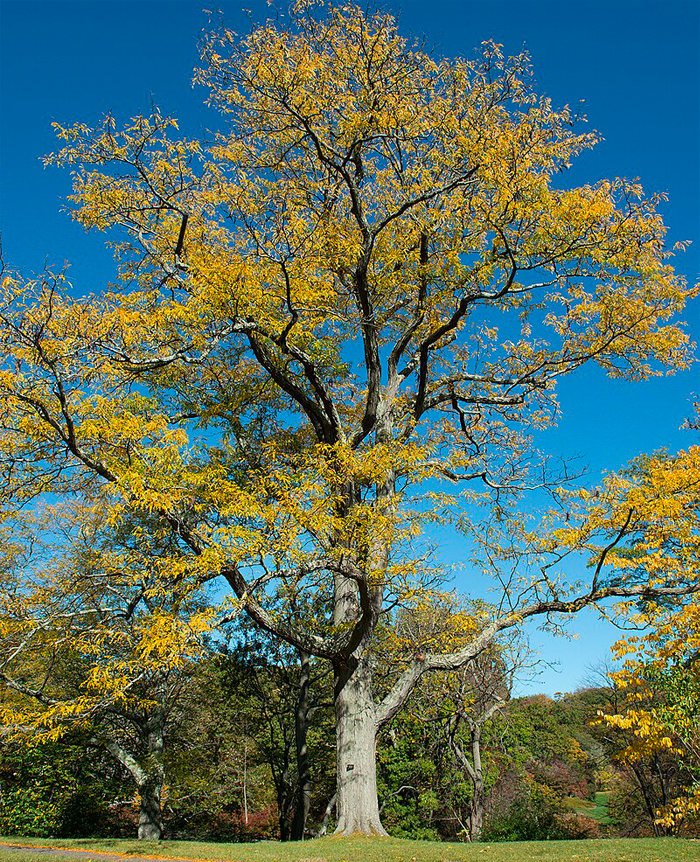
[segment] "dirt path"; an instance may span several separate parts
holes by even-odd
[[[67,858],[84,860],[88,859],[118,861],[127,859],[131,862],[174,862],[207,862],[201,858],[195,859],[180,857],[147,856],[93,851],[65,847],[52,847],[44,845],[18,844],[11,844],[0,842],[0,851],[16,852],[20,855],[25,854],[45,854],[51,856],[59,855]]]

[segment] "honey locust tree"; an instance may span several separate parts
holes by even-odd
[[[645,636],[621,640],[613,647],[618,657],[625,656],[624,667],[611,675],[620,694],[617,710],[610,710],[601,719],[606,725],[628,732],[617,758],[636,776],[642,775],[648,763],[660,789],[657,800],[639,780],[651,823],[659,834],[676,832],[684,821],[694,820],[700,808],[698,714],[699,683],[698,652],[698,607],[695,601],[679,611],[653,615],[652,630]],[[646,614],[643,622],[650,621]]]
[[[166,749],[169,735],[178,721],[181,702],[197,656],[201,655],[202,633],[210,629],[209,611],[201,597],[177,595],[158,569],[160,553],[170,540],[169,532],[140,531],[136,525],[123,522],[117,531],[85,505],[73,504],[15,520],[10,548],[23,550],[3,572],[0,599],[0,722],[5,738],[36,743],[55,742],[78,730],[121,765],[135,784],[139,800],[138,838],[160,840],[163,830],[161,799],[166,779]]]
[[[1,338],[9,359],[1,375],[4,493],[18,502],[38,493],[79,494],[83,483],[97,484],[113,521],[137,511],[172,529],[180,553],[193,558],[175,586],[185,593],[203,579],[219,578],[258,625],[335,669],[338,832],[383,833],[376,797],[375,735],[399,709],[424,671],[465,665],[499,632],[534,614],[573,611],[605,594],[688,588],[672,582],[630,585],[623,569],[603,591],[598,580],[578,588],[539,574],[521,582],[474,639],[454,654],[419,652],[381,702],[373,700],[371,645],[380,616],[428,580],[417,541],[425,523],[485,492],[499,496],[541,483],[527,432],[555,419],[555,381],[591,362],[614,376],[638,379],[689,363],[688,340],[674,320],[691,292],[670,267],[657,200],[623,179],[567,189],[563,171],[597,136],[577,130],[569,111],[532,92],[527,57],[506,58],[490,43],[475,60],[434,58],[401,36],[389,15],[298,3],[287,21],[262,24],[242,39],[224,28],[204,38],[198,82],[209,88],[209,104],[219,112],[220,132],[209,142],[180,136],[175,121],[155,111],[119,126],[112,116],[99,125],[57,126],[64,148],[47,162],[74,168],[74,217],[88,229],[104,230],[117,251],[119,281],[82,299],[54,273],[29,283],[14,275],[4,279]]]
[[[656,769],[663,790],[655,808],[645,791],[644,796],[656,829],[676,830],[684,820],[691,819],[700,811],[700,741],[697,718],[700,701],[700,606],[696,598],[681,605],[661,601],[645,603],[632,618],[644,633],[621,638],[612,649],[620,664],[610,675],[621,699],[600,718],[600,723],[629,732],[627,742],[617,757],[637,773],[649,759],[656,765],[665,758],[672,759],[684,792],[669,789],[660,768]],[[670,505],[660,489],[670,486],[683,490],[675,496],[674,528],[668,530],[659,545],[654,563],[661,570],[672,565],[689,578],[698,570],[700,546],[698,527],[700,464],[700,448],[694,446],[673,456],[662,454],[639,461],[631,472],[636,478],[639,497],[652,506]],[[640,548],[631,548],[633,561]]]

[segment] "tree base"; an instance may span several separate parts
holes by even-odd
[[[333,834],[338,836],[347,837],[365,836],[366,837],[390,837],[388,833],[379,821],[374,819],[365,821],[354,820],[349,823],[339,823]]]

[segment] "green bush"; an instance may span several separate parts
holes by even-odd
[[[0,750],[0,833],[36,837],[103,837],[109,834],[111,817],[107,801],[111,794],[106,786],[108,770],[103,770],[100,759],[93,751],[88,754],[84,740],[75,740],[38,744],[31,741],[6,743]]]
[[[61,804],[54,799],[44,795],[45,788],[38,786],[30,786],[15,789],[9,792],[3,792],[0,798],[0,832],[4,834],[41,837],[50,837],[58,833],[62,817]]]
[[[483,840],[495,842],[502,841],[534,841],[558,839],[565,837],[560,818],[564,811],[561,803],[550,789],[529,780],[522,793],[504,809],[496,809],[492,811],[487,820],[482,836]]]

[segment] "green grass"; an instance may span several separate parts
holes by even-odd
[[[581,841],[486,843],[473,845],[389,839],[346,839],[330,837],[314,841],[288,844],[261,842],[253,844],[228,844],[176,841],[157,843],[132,840],[106,840],[0,839],[0,841],[134,855],[198,859],[225,860],[229,862],[683,862],[687,860],[700,860],[700,841],[667,838],[657,839],[618,839]],[[0,862],[47,862],[47,855],[14,853],[0,849]],[[86,862],[91,857],[85,853]]]
[[[595,801],[594,808],[589,812],[589,816],[597,820],[602,824],[608,824],[612,822],[612,820],[609,816],[608,811],[608,803],[610,795],[610,791],[600,791],[595,793]]]
[[[609,825],[612,821],[608,814],[608,802],[610,791],[601,791],[596,793],[594,801],[581,799],[577,797],[568,797],[566,801],[567,807],[573,811],[583,814],[596,820],[602,825]]]

